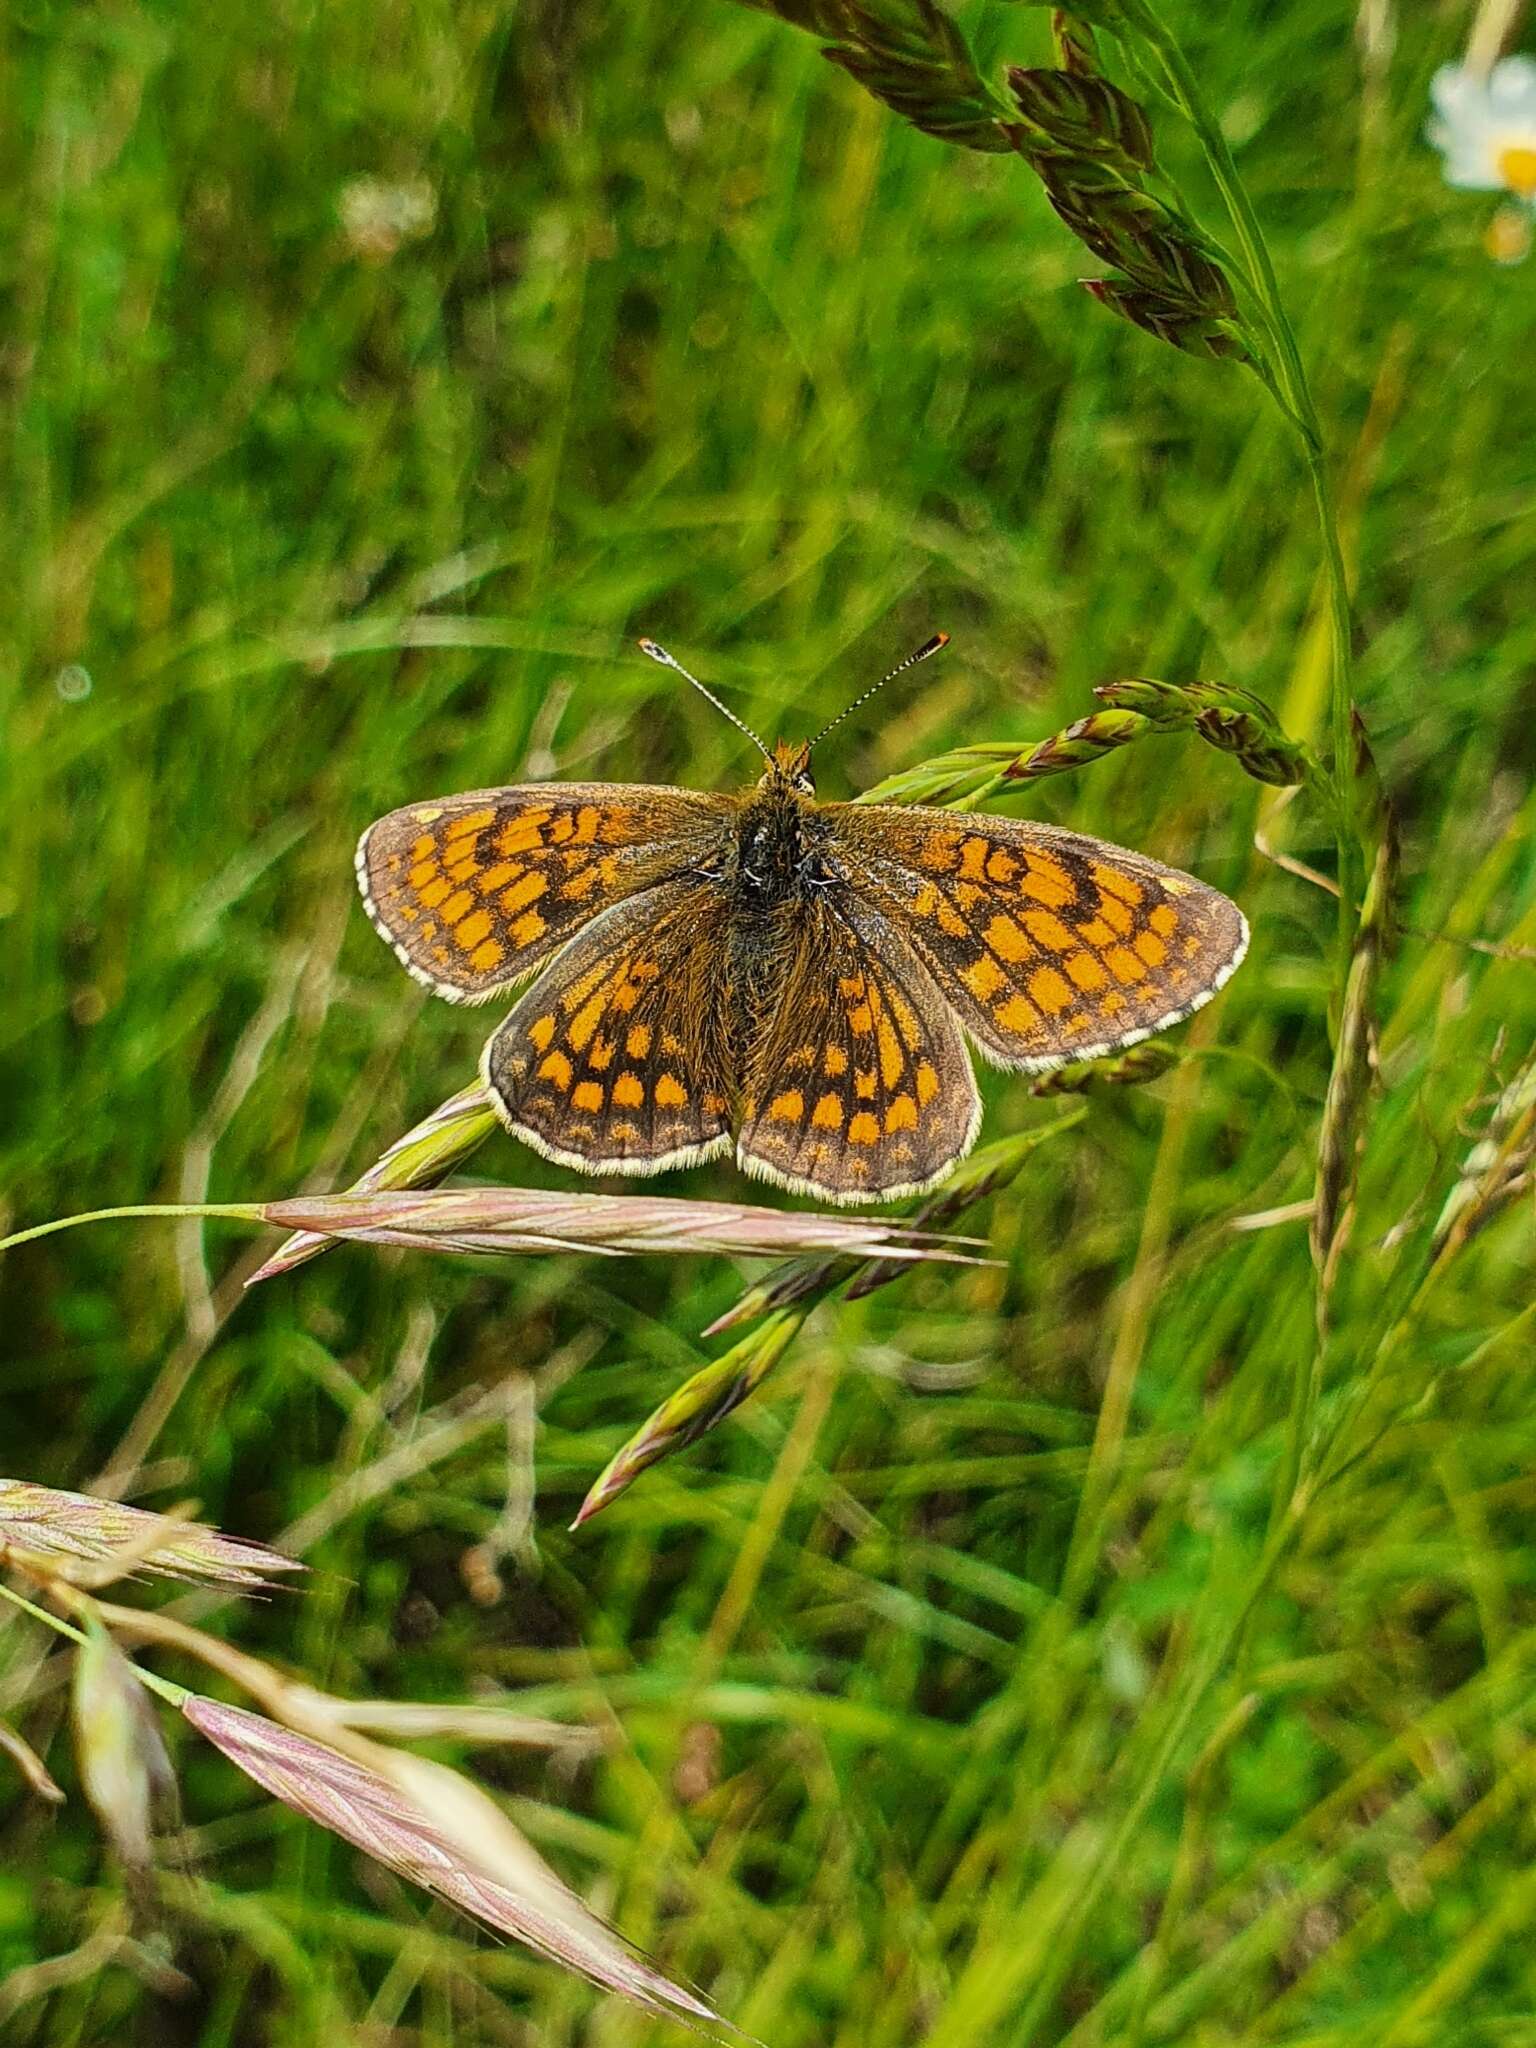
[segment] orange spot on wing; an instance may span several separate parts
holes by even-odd
[[[501,896],[502,907],[509,916],[520,912],[543,895],[548,886],[548,877],[535,870],[524,870],[520,873],[513,864],[505,864],[503,869],[490,871],[517,877]]]
[[[472,907],[473,899],[467,890],[459,888],[445,901],[441,904],[441,915],[444,921],[454,925]]]
[[[550,1080],[562,1091],[570,1086],[573,1071],[570,1061],[563,1052],[556,1050],[548,1053],[537,1070],[539,1077]]]
[[[867,1070],[855,1070],[854,1081],[856,1094],[863,1100],[873,1100],[876,1090],[876,1076],[873,1069]]]
[[[1151,927],[1157,934],[1165,939],[1171,937],[1178,927],[1179,920],[1177,911],[1169,904],[1161,903],[1154,906],[1150,912],[1148,920]]]
[[[981,955],[963,971],[960,978],[973,995],[983,1002],[989,1001],[1006,983],[1006,976],[989,955]]]
[[[570,1043],[579,1051],[584,1050],[591,1039],[608,1006],[606,997],[600,992],[586,1002],[572,1018],[569,1027]]]
[[[1120,982],[1130,984],[1145,978],[1148,970],[1144,962],[1124,946],[1113,949],[1106,957],[1110,970]]]
[[[819,1098],[812,1113],[811,1122],[813,1126],[822,1129],[839,1130],[843,1122],[843,1109],[840,1097],[829,1091]]]
[[[1057,1016],[1073,1002],[1073,992],[1066,979],[1055,968],[1045,967],[1038,970],[1030,976],[1028,986],[1030,998],[1046,1016]]]
[[[536,1019],[529,1027],[529,1036],[538,1051],[546,1051],[556,1032],[556,1017],[552,1014],[545,1014]]]
[[[498,967],[503,959],[504,949],[493,937],[478,945],[471,955],[470,965],[479,973],[489,973]]]
[[[803,1120],[805,1106],[802,1094],[797,1090],[788,1090],[780,1093],[771,1101],[767,1113],[768,1120],[796,1122]]]
[[[926,921],[935,921],[947,936],[964,937],[969,929],[964,919],[959,916],[943,891],[931,882],[923,885],[913,902],[913,914]]]
[[[860,1146],[874,1146],[879,1140],[880,1128],[876,1117],[867,1112],[859,1112],[849,1122],[847,1134],[849,1143]]]
[[[482,809],[466,814],[446,826],[444,837],[449,842],[466,838],[482,831],[494,822],[495,812],[489,809]]]
[[[1122,938],[1128,936],[1133,929],[1135,920],[1130,909],[1115,896],[1101,894],[1099,906],[1099,917],[1109,925],[1114,933]]]
[[[1094,882],[1100,890],[1120,900],[1133,908],[1141,903],[1145,892],[1139,882],[1129,875],[1104,863],[1094,863],[1090,873]]]
[[[1032,1004],[1020,995],[1014,994],[994,1011],[995,1020],[1002,1029],[1023,1036],[1032,1035],[1039,1020],[1038,1015]]]
[[[886,1111],[885,1129],[888,1134],[901,1129],[912,1129],[917,1126],[918,1118],[917,1106],[912,1096],[904,1092],[891,1099]]]
[[[1046,909],[1032,909],[1023,913],[1022,922],[1032,938],[1052,951],[1063,953],[1070,952],[1077,943],[1074,933],[1053,914]]]
[[[422,905],[433,910],[451,894],[451,885],[447,879],[441,876],[425,885],[419,892]]]
[[[612,1092],[615,1105],[628,1108],[640,1107],[644,1100],[644,1087],[638,1076],[630,1072],[623,1072],[615,1079]]]
[[[673,1075],[664,1073],[658,1078],[655,1088],[655,1099],[658,1105],[667,1108],[685,1108],[688,1101],[687,1091]]]
[[[472,950],[482,942],[492,930],[492,920],[484,910],[477,910],[459,922],[454,935],[457,943],[466,950]]]
[[[986,860],[986,872],[988,879],[1000,885],[1006,886],[1018,872],[1019,862],[1003,847],[995,847]]]
[[[1102,966],[1087,951],[1078,951],[1063,961],[1064,971],[1079,990],[1091,992],[1104,988],[1107,984],[1108,978]]]
[[[915,1076],[917,1096],[920,1105],[925,1106],[938,1094],[940,1086],[939,1078],[935,1069],[930,1061],[925,1059],[918,1062]]]
[[[961,835],[958,831],[937,830],[929,834],[923,843],[918,856],[920,867],[931,873],[947,873],[955,868],[958,856],[957,851]]]
[[[1050,909],[1060,910],[1074,900],[1076,891],[1068,873],[1053,856],[1032,850],[1026,857],[1026,873],[1019,883],[1019,891]]]
[[[419,891],[436,878],[438,874],[438,865],[435,859],[427,858],[420,861],[410,869],[407,879],[411,887]]]
[[[1139,933],[1132,942],[1133,949],[1149,968],[1156,968],[1162,965],[1166,957],[1167,949],[1165,943],[1155,932],[1148,929]]]
[[[600,1112],[604,1104],[604,1091],[601,1085],[589,1080],[578,1083],[572,1093],[572,1104],[576,1109],[590,1113]]]
[[[893,1027],[886,1017],[882,1015],[877,1028],[877,1042],[880,1070],[883,1083],[888,1089],[900,1077],[905,1065],[905,1058],[901,1044]]]
[[[528,946],[543,936],[548,928],[545,921],[536,911],[528,911],[514,922],[511,928],[511,936],[515,945],[521,948]]]
[[[960,848],[959,861],[959,874],[969,882],[979,883],[987,880],[986,865],[989,849],[988,842],[984,839],[972,836],[965,839]]]
[[[588,1051],[588,1062],[593,1069],[599,1072],[605,1071],[611,1063],[617,1049],[614,1041],[599,1034],[594,1039]]]
[[[830,1044],[824,1049],[823,1060],[823,1070],[829,1078],[838,1078],[847,1071],[848,1059],[846,1051],[840,1046]]]
[[[625,1043],[627,1055],[636,1059],[643,1059],[648,1056],[652,1041],[651,1027],[644,1025],[638,1025],[631,1028],[627,1035]]]
[[[998,915],[992,918],[985,934],[986,943],[999,958],[1014,964],[1031,956],[1034,950],[1024,930],[1010,916]]]

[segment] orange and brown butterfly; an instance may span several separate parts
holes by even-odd
[[[1198,880],[1096,839],[1034,822],[926,808],[818,801],[810,771],[811,744],[766,746],[654,642],[645,652],[686,677],[760,748],[768,765],[756,784],[735,795],[613,784],[537,784],[481,790],[408,805],[369,827],[358,844],[357,875],[369,917],[415,979],[451,1002],[481,1003],[537,975],[485,1047],[483,1081],[506,1127],[549,1158],[589,1173],[650,1174],[733,1150],[741,1168],[794,1191],[841,1203],[915,1195],[943,1178],[975,1141],[981,1110],[966,1039],[996,1065],[1035,1073],[1125,1048],[1188,1017],[1222,987],[1244,956],[1248,928],[1235,904]],[[940,634],[881,682],[945,645]]]

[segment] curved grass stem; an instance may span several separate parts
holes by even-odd
[[[189,1217],[224,1218],[259,1223],[265,1220],[261,1204],[246,1203],[145,1204],[111,1207],[75,1214],[30,1227],[0,1239],[0,1253],[69,1229],[103,1221],[142,1218],[184,1219]]]

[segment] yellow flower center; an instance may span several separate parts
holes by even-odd
[[[1536,143],[1525,143],[1508,146],[1501,150],[1496,159],[1496,172],[1511,191],[1523,198],[1536,197]]]

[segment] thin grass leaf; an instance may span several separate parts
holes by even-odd
[[[51,1804],[64,1804],[66,1797],[37,1754],[18,1732],[7,1723],[0,1721],[0,1751],[9,1757],[31,1790]]]

